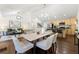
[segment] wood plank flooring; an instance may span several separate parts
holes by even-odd
[[[77,54],[78,52],[78,46],[76,45],[74,45],[74,36],[68,35],[67,34],[66,38],[57,38],[57,45],[56,54]],[[38,54],[46,54],[44,53],[43,52],[43,51],[37,48]],[[49,54],[50,54],[50,53],[49,52]]]
[[[56,54],[78,54],[78,46],[77,45],[74,45],[74,36],[68,35],[66,36],[66,38],[57,38],[57,49],[56,49]],[[47,53],[45,53],[45,51],[44,50],[42,50],[36,47],[36,53],[35,54],[47,54]],[[32,52],[30,54],[33,54]],[[48,54],[51,54],[51,53],[48,53]],[[24,53],[27,54],[27,53]],[[32,51],[32,50],[31,51]],[[28,54],[29,54],[29,53]],[[53,53],[52,54],[53,54]]]
[[[78,46],[76,45],[74,45],[74,36],[71,36],[67,35],[66,38],[57,38],[57,45],[56,54],[78,54]],[[42,50],[40,50],[40,49],[36,47],[36,53],[34,54],[47,54],[47,53],[46,53]],[[33,54],[33,49],[30,50],[24,54]],[[49,54],[51,53],[48,53],[48,55]],[[53,53],[52,52],[52,54],[53,54]]]
[[[77,54],[78,52],[78,46],[76,45],[74,45],[74,36],[69,36],[69,35],[65,38],[58,38],[57,41],[57,49],[56,54]]]

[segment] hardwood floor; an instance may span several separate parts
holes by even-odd
[[[78,46],[76,45],[74,45],[74,36],[68,36],[70,35],[66,36],[66,38],[57,38],[57,45],[56,54],[78,54]],[[36,53],[34,54],[47,54],[47,52],[38,48],[37,46],[36,49]],[[33,49],[30,50],[24,54],[33,54]],[[50,54],[49,52],[48,54]],[[9,46],[10,48],[10,45]],[[10,50],[9,49],[9,51],[10,51]],[[53,54],[53,53],[52,52],[52,54]]]
[[[58,38],[57,41],[57,49],[56,54],[77,54],[78,52],[78,46],[76,45],[74,45],[74,36],[67,36],[67,37],[63,39],[64,38]]]
[[[66,38],[57,38],[57,45],[56,54],[78,54],[78,46],[76,45],[74,45],[74,36],[68,36],[70,35],[66,36]],[[52,53],[47,53],[43,50],[39,49],[41,48],[36,47],[36,53],[34,54],[54,54]],[[32,52],[28,53],[27,52],[24,54],[33,54],[33,53],[33,49],[31,50]]]
[[[74,36],[72,36],[68,35],[68,36],[65,37],[67,38],[57,38],[57,45],[56,54],[78,54],[78,46],[76,45],[74,45]],[[41,48],[36,47],[36,53],[34,54],[54,54],[52,53],[47,53],[43,50],[39,49]],[[33,54],[33,50],[34,49],[30,50],[24,54]]]
[[[66,38],[57,38],[57,45],[56,54],[78,54],[78,46],[76,45],[74,45],[74,36],[68,36],[70,35],[66,36]],[[37,48],[38,54],[46,54],[42,52],[44,52],[44,51]],[[49,54],[50,54],[50,53],[49,52]]]

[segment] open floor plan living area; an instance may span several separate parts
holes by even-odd
[[[0,4],[0,54],[78,54],[79,52],[79,5],[77,4]]]

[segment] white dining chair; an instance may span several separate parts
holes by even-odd
[[[56,45],[57,37],[58,33],[57,33],[55,34],[54,34],[50,36],[45,40],[40,41],[36,43],[36,46],[46,51],[48,51],[52,46],[52,52],[55,53],[56,51],[55,50],[55,46],[58,46]]]
[[[58,33],[56,33],[55,35],[54,33],[54,38],[53,43],[56,43],[57,39],[57,37]]]
[[[13,37],[13,41],[15,48],[18,54],[19,53],[24,53],[32,48],[33,48],[33,44],[27,41],[27,40],[23,42],[21,42],[15,37]]]
[[[48,51],[52,46],[52,45],[54,38],[55,35],[52,35],[47,38],[45,39],[47,40],[43,40],[36,43],[36,46],[45,51],[48,52]]]
[[[54,35],[54,39],[52,44],[53,52],[56,53],[57,43],[57,39],[58,33],[57,33],[55,34]]]

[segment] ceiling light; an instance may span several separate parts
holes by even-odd
[[[15,16],[17,17],[15,18],[20,20],[22,17],[20,16]]]
[[[0,17],[2,17],[1,11],[0,13]]]
[[[55,20],[57,17],[58,16],[54,16]]]
[[[64,18],[66,15],[67,14],[64,14]]]

